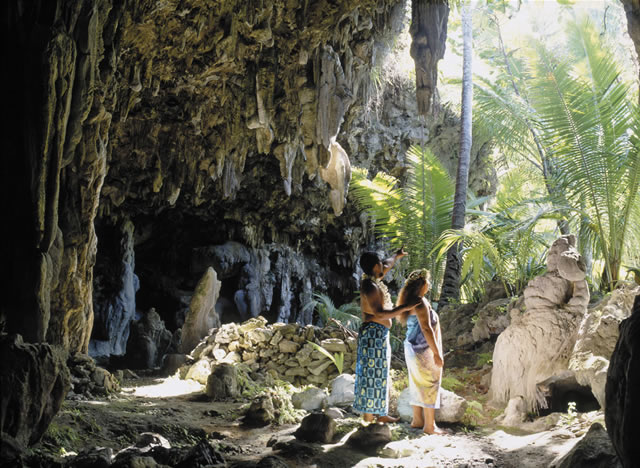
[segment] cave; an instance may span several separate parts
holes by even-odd
[[[552,377],[538,384],[539,397],[540,407],[537,413],[541,416],[545,416],[555,412],[568,413],[570,403],[575,403],[573,410],[578,413],[584,413],[599,410],[601,407],[591,390],[589,386],[579,384],[572,372],[568,372],[561,375]]]

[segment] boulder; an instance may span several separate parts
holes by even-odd
[[[271,424],[275,419],[275,410],[273,402],[269,395],[261,395],[254,399],[244,416],[242,421],[244,425],[251,427],[262,427]]]
[[[184,458],[176,465],[176,468],[189,468],[203,466],[227,466],[223,456],[210,442],[203,438],[198,444],[191,448]]]
[[[598,423],[594,423],[589,429],[587,433],[570,451],[563,456],[553,461],[549,466],[551,468],[622,468],[605,429]]]
[[[301,424],[298,429],[294,432],[294,436],[298,439],[308,442],[316,442],[328,444],[332,442],[336,429],[336,421],[325,413],[312,413],[305,417],[301,422]]]
[[[310,412],[325,407],[327,403],[328,394],[327,394],[326,390],[315,387],[310,387],[303,391],[292,395],[291,400],[294,407],[298,409],[302,409]]]
[[[217,279],[217,275],[214,269],[209,267],[200,280],[195,289],[183,327],[181,336],[182,340],[180,346],[179,351],[183,353],[188,353],[195,348],[201,338],[207,335],[210,329],[220,326],[220,321],[215,310],[215,305],[217,301],[222,283]]]
[[[233,365],[225,363],[221,363],[212,367],[211,372],[207,379],[206,388],[206,393],[212,400],[217,401],[224,400],[232,398],[236,398],[240,396],[240,391],[238,383],[238,375],[236,367]]]
[[[354,391],[355,389],[355,377],[350,374],[341,374],[334,379],[330,384],[331,391],[327,400],[328,406],[344,407],[353,404],[355,397]]]
[[[623,466],[629,468],[640,466],[640,430],[637,423],[640,418],[640,403],[637,398],[640,393],[640,294],[634,299],[633,311],[630,317],[622,321],[619,327],[619,337],[611,357],[605,389],[606,404],[605,409],[605,419],[608,432],[616,452]]]
[[[441,388],[440,401],[440,408],[435,410],[435,418],[436,422],[453,423],[461,422],[467,408],[467,401],[463,398],[450,391]]]
[[[24,343],[20,335],[0,334],[0,390],[0,421],[2,425],[0,431],[15,439],[20,445],[31,445],[38,442],[59,409],[70,388],[70,374],[66,364],[67,355],[62,349],[45,343]]]
[[[373,423],[366,426],[361,427],[349,437],[345,444],[364,453],[371,455],[375,454],[380,448],[392,441],[392,436],[390,426],[386,424]]]

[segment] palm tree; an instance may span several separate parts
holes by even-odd
[[[462,101],[461,108],[460,151],[459,156],[451,229],[464,229],[470,157],[472,141],[472,21],[470,9],[465,2],[462,6],[463,57]],[[440,305],[444,305],[452,299],[459,299],[460,291],[461,262],[459,251],[460,247],[457,243],[451,246],[447,254],[447,259],[440,301]]]
[[[604,263],[601,278],[604,290],[612,289],[618,280],[625,250],[638,250],[640,232],[630,228],[640,221],[639,185],[640,181],[640,118],[635,87],[621,79],[620,67],[615,60],[615,56],[602,42],[590,21],[586,19],[569,25],[567,50],[549,50],[540,40],[530,39],[532,46],[524,58],[520,76],[526,99],[511,101],[496,87],[478,93],[481,104],[475,108],[483,120],[499,130],[494,133],[508,147],[523,150],[522,154],[529,156],[534,153],[527,150],[539,144],[553,171],[542,171],[547,185],[555,189],[549,191],[555,206],[567,205],[573,214],[572,225],[580,231],[580,242]],[[533,127],[533,134],[523,122]],[[524,143],[529,133],[529,143]]]

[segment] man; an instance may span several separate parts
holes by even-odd
[[[389,339],[389,332],[392,318],[414,308],[418,303],[400,305],[394,308],[387,287],[381,280],[385,275],[406,253],[402,247],[394,255],[383,262],[375,252],[364,252],[360,259],[360,265],[364,271],[360,288],[363,323],[359,331],[356,370],[354,409],[362,414],[366,422],[372,422],[375,414],[378,422],[395,422],[399,419],[388,416],[389,383],[389,369],[391,354]]]

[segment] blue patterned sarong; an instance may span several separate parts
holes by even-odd
[[[359,330],[355,382],[355,399],[353,407],[358,412],[385,416],[388,412],[389,389],[388,382],[388,376],[391,354],[389,339],[389,328],[374,322],[364,322]]]

